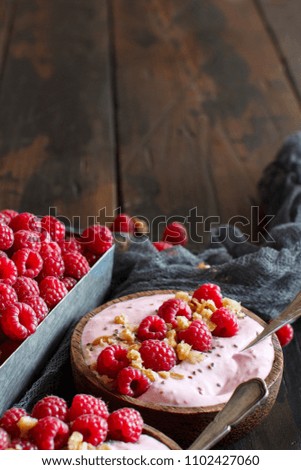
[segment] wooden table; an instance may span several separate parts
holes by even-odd
[[[100,223],[107,222],[118,206],[132,215],[142,215],[152,221],[158,216],[186,216],[196,206],[200,217],[218,216],[223,223],[235,216],[250,218],[250,206],[258,203],[256,185],[264,167],[272,160],[284,137],[299,128],[301,115],[300,31],[299,20],[301,7],[298,0],[53,0],[0,0],[0,206],[46,214],[51,206],[75,223],[85,226],[100,213]],[[286,350],[285,378],[278,401],[268,420],[235,448],[251,449],[301,449],[300,373],[300,335],[296,339]],[[152,234],[155,239],[159,225],[156,218]],[[200,230],[205,242],[207,228],[203,223]],[[202,249],[204,245],[199,244],[193,248]]]

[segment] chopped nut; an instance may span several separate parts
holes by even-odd
[[[25,416],[21,417],[17,424],[17,425],[20,430],[21,438],[23,438],[27,436],[29,431],[34,427],[35,427],[38,421],[38,420],[29,416]]]
[[[158,374],[161,378],[166,379],[168,379],[170,376],[170,372],[166,371],[159,371]]]
[[[188,362],[192,364],[195,364],[202,361],[204,359],[204,355],[200,352],[193,350],[191,350],[187,358]]]
[[[177,330],[183,330],[188,328],[191,322],[186,318],[188,317],[182,316],[177,316],[177,324],[178,322]]]
[[[177,333],[176,330],[172,329],[168,331],[167,332],[166,336],[167,342],[172,348],[176,348],[177,344],[176,337]]]
[[[224,297],[222,301],[224,307],[229,309],[232,312],[236,314],[239,318],[242,318],[246,315],[242,312],[241,308],[241,304],[238,302],[232,299]]]
[[[188,359],[192,346],[182,341],[177,345],[176,350],[176,352],[179,360],[184,360]]]
[[[114,344],[116,343],[116,339],[112,336],[105,335],[97,338],[93,340],[92,345],[95,346],[99,345],[99,346],[103,347],[108,345],[109,344]]]
[[[175,295],[175,298],[178,299],[184,300],[184,301],[188,303],[191,299],[190,295],[186,292],[182,291],[178,291]]]
[[[180,380],[184,379],[184,375],[182,374],[176,373],[174,372],[170,372],[170,377],[176,379],[176,380]]]
[[[121,324],[123,325],[127,323],[127,321],[125,315],[121,314],[122,315],[117,315],[114,319],[114,323],[117,324]]]
[[[80,447],[83,442],[83,435],[80,433],[76,431],[70,435],[70,436],[68,440],[67,447],[68,450],[80,450]]]
[[[144,375],[152,382],[153,382],[157,379],[157,375],[156,372],[155,372],[151,369],[141,369]]]
[[[142,369],[142,359],[140,354],[139,351],[138,351],[134,349],[130,349],[127,354],[127,358],[130,362],[130,365],[135,368],[140,369]]]
[[[111,450],[111,448],[108,444],[104,443],[96,447],[97,450]]]
[[[125,329],[121,331],[119,336],[120,338],[121,339],[129,343],[134,343],[135,341],[135,336],[133,332],[128,328],[125,328]]]

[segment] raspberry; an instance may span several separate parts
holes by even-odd
[[[91,267],[99,260],[100,256],[100,255],[93,253],[90,251],[86,249],[85,248],[84,253],[83,253],[88,262],[90,267]]]
[[[104,442],[106,438],[108,429],[108,425],[107,421],[103,418],[99,416],[91,414],[85,414],[75,419],[71,426],[71,431],[74,432],[76,431],[81,433],[83,436],[83,441],[91,444],[96,446]]]
[[[51,309],[59,303],[62,299],[62,298],[66,296],[68,292],[63,282],[56,278],[52,276],[47,276],[41,281],[39,285],[40,289],[40,295],[46,303],[49,308]]]
[[[35,232],[27,230],[20,230],[14,233],[14,242],[13,247],[14,251],[16,251],[24,248],[28,248],[33,251],[38,252],[40,251],[41,243],[39,234]]]
[[[33,214],[28,212],[24,212],[19,214],[18,214],[14,217],[13,218],[10,223],[10,226],[14,232],[20,231],[21,230],[39,232],[41,231],[41,222],[39,218]]]
[[[118,373],[116,385],[117,387],[117,391],[121,394],[126,395],[132,397],[137,397],[147,391],[150,386],[150,382],[148,378],[143,374],[141,370],[134,368],[129,366],[124,368]]]
[[[0,249],[3,250],[7,250],[13,245],[14,241],[14,234],[11,228],[7,225],[3,223],[0,223]]]
[[[190,320],[192,316],[192,313],[190,308],[186,302],[180,299],[168,299],[159,307],[158,312],[159,317],[163,318],[164,321],[171,324],[173,328],[177,328],[178,325],[177,316],[183,316]]]
[[[94,225],[89,227],[82,232],[81,238],[82,242],[87,249],[96,254],[100,255],[107,251],[113,244],[113,237],[111,231],[107,227],[100,225]]]
[[[134,233],[134,223],[132,219],[129,215],[122,213],[115,218],[113,223],[111,227],[111,231],[114,232]]]
[[[9,448],[11,449],[20,450],[38,450],[38,447],[30,441],[22,438],[23,439],[13,439],[10,444]]]
[[[218,308],[222,307],[222,297],[221,293],[220,288],[219,286],[211,283],[207,283],[202,285],[193,293],[193,298],[194,298],[200,301],[205,300],[210,300],[214,301],[216,307]]]
[[[108,409],[104,401],[99,398],[89,395],[83,394],[79,394],[74,396],[71,406],[69,410],[69,420],[73,421],[80,416],[89,414],[96,415],[107,420],[109,414]]]
[[[38,420],[47,416],[52,416],[57,418],[64,422],[67,420],[68,410],[67,404],[64,399],[54,395],[50,395],[43,398],[37,402],[33,408],[31,415]]]
[[[169,243],[173,245],[186,245],[188,241],[188,237],[186,227],[185,229],[184,225],[179,222],[173,222],[169,224],[168,224],[164,231],[162,238],[163,241]]]
[[[294,334],[294,332],[293,327],[289,324],[287,324],[283,326],[277,331],[276,330],[276,334],[281,345],[283,347],[290,343],[293,338]]]
[[[13,340],[23,340],[35,332],[38,324],[37,318],[35,312],[28,304],[18,302],[13,305],[8,306],[2,313],[0,320],[0,324],[5,335],[9,338]]]
[[[115,378],[120,370],[125,367],[129,366],[129,361],[127,358],[127,349],[126,349],[119,345],[111,345],[102,350],[98,357],[97,362],[97,370],[100,375],[106,375],[111,378]]]
[[[41,257],[38,253],[27,248],[25,248],[17,251],[13,254],[12,258],[17,268],[19,276],[23,276],[33,278],[39,274],[41,270],[43,265],[43,261]]]
[[[43,229],[50,233],[51,239],[56,242],[58,242],[64,239],[65,237],[65,226],[63,223],[53,216],[47,215],[42,218],[41,223]]]
[[[51,238],[50,234],[45,230],[43,228],[41,232],[39,232],[39,236],[41,244],[44,243],[49,243],[51,242]]]
[[[160,252],[173,247],[174,246],[170,243],[169,243],[162,241],[156,241],[158,242],[153,242],[153,246]]]
[[[10,340],[9,339],[0,344],[0,365],[2,365],[13,352],[18,348],[21,343],[21,342]]]
[[[10,224],[11,220],[18,215],[18,212],[15,211],[11,209],[5,209],[0,211],[0,214],[5,217],[7,221],[7,222],[5,223]]]
[[[144,364],[144,368],[149,368],[155,371],[169,371],[176,363],[176,356],[175,352],[173,348],[163,341],[155,340],[147,340],[143,341],[139,350],[141,356]]]
[[[121,408],[111,413],[108,419],[108,430],[110,439],[126,442],[137,442],[141,435],[143,428],[143,420],[139,412],[132,408]]]
[[[7,252],[6,254],[4,251],[0,250],[0,257],[4,257],[8,258]]]
[[[27,416],[27,412],[23,409],[14,407],[9,409],[5,412],[0,420],[0,427],[4,429],[10,436],[12,438],[16,438],[20,436],[20,430],[18,426],[17,425],[22,416]]]
[[[87,274],[90,269],[90,267],[87,260],[86,259],[81,253],[77,252],[68,252],[63,255],[63,260],[65,264],[65,274],[66,276],[70,276],[78,280],[82,278],[85,274]]]
[[[2,224],[9,225],[9,216],[8,218],[5,214],[1,214],[0,212],[0,223]]]
[[[76,285],[77,281],[77,280],[71,277],[65,277],[60,280],[64,283],[64,284],[67,290],[69,291]]]
[[[225,337],[232,337],[238,332],[239,328],[237,319],[236,315],[226,308],[222,307],[213,312],[211,316],[210,321],[217,325],[215,329],[214,329],[212,333],[214,336]]]
[[[61,277],[63,276],[65,269],[65,265],[63,259],[60,255],[56,255],[54,256],[49,256],[46,258],[44,258],[43,267],[39,277],[39,279],[43,279],[48,276]]]
[[[73,237],[68,239],[60,241],[59,244],[62,254],[64,254],[70,252],[82,252],[82,248],[80,242],[75,238]]]
[[[37,281],[33,279],[23,276],[19,276],[14,284],[14,288],[17,294],[18,298],[18,299],[21,303],[25,298],[33,296],[38,296],[40,292],[39,291],[39,287]]]
[[[151,315],[144,318],[141,322],[138,328],[137,334],[138,340],[143,341],[148,339],[152,339],[163,340],[166,335],[167,329],[167,325],[163,319],[156,315]]]
[[[49,309],[46,303],[40,296],[36,295],[35,296],[31,296],[23,298],[23,302],[30,306],[34,311],[35,312],[38,324],[42,322],[47,315],[49,311]]]
[[[31,429],[30,434],[34,443],[37,445],[38,449],[43,450],[47,450],[62,449],[67,442],[69,435],[69,429],[68,425],[59,419],[55,417],[51,416],[47,416],[40,419],[36,425],[36,426]]]
[[[182,330],[178,332],[178,341],[183,341],[191,345],[193,349],[198,351],[205,352],[211,349],[212,345],[212,335],[207,326],[202,320],[194,320],[186,330]]]
[[[18,298],[15,289],[9,285],[8,284],[0,283],[0,311],[5,310],[8,306],[17,302]]]
[[[4,257],[0,257],[0,281],[6,284],[11,285],[15,284],[17,277],[17,269],[14,262],[8,258]]]
[[[61,249],[58,243],[50,241],[51,242],[46,242],[46,241],[41,243],[40,254],[43,260],[50,256],[52,257],[61,256]]]
[[[2,428],[0,428],[0,450],[4,450],[8,448],[10,443],[10,439],[8,433]]]

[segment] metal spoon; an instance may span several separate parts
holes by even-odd
[[[191,445],[188,450],[204,450],[209,449],[215,445],[222,438],[231,431],[232,426],[236,425],[262,403],[268,395],[268,389],[265,382],[259,378],[255,378],[242,383],[237,387],[229,400],[222,410],[216,415],[214,419]]]
[[[299,292],[292,302],[282,311],[279,316],[271,321],[262,331],[258,336],[244,347],[243,351],[258,343],[279,329],[286,324],[291,322],[297,319],[301,314],[301,292]]]

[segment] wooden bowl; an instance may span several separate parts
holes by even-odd
[[[177,443],[167,436],[160,431],[148,425],[144,424],[143,431],[143,433],[148,435],[154,438],[159,441],[163,444],[167,446],[170,450],[182,450],[180,446]]]
[[[109,403],[110,409],[115,409],[126,406],[133,407],[139,410],[145,422],[161,431],[176,441],[185,449],[196,439],[200,433],[212,420],[219,411],[223,408],[224,404],[201,407],[181,407],[145,402],[137,398],[133,398],[115,393],[104,386],[100,381],[97,373],[89,368],[84,359],[81,344],[82,332],[86,324],[92,317],[113,304],[135,298],[157,294],[171,294],[177,292],[173,290],[162,290],[160,291],[147,291],[126,296],[110,301],[85,315],[77,325],[73,333],[71,341],[71,361],[75,384],[78,391],[100,396]],[[268,376],[265,380],[269,390],[269,395],[265,402],[244,420],[228,435],[227,439],[232,441],[240,438],[250,431],[268,415],[276,399],[282,378],[283,366],[283,358],[282,349],[276,335],[273,335],[272,340],[275,356],[272,368]],[[243,308],[244,312],[264,327],[266,323],[253,313]]]

